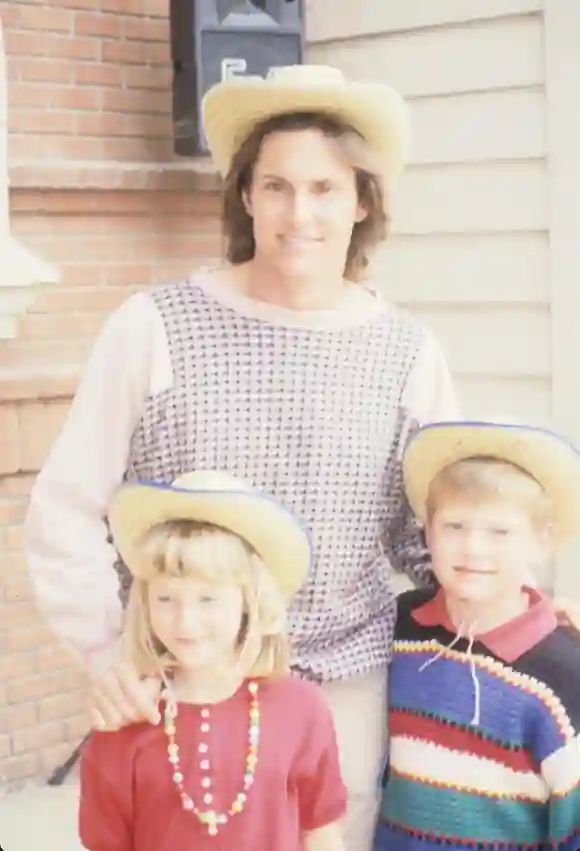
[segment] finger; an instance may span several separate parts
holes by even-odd
[[[108,727],[116,723],[118,728],[143,718],[136,703],[127,696],[119,680],[119,674],[114,670],[98,683],[93,693],[93,701],[95,706],[102,714]]]
[[[119,730],[130,723],[117,708],[115,704],[106,698],[106,696],[100,694],[95,696],[93,705],[90,708],[90,716],[93,729],[100,731],[105,731],[110,732]]]
[[[89,709],[89,715],[90,725],[91,729],[101,732],[108,731],[107,723],[102,713],[96,707],[92,706]]]
[[[134,720],[147,720],[153,724],[158,724],[160,719],[158,706],[161,684],[159,680],[152,678],[141,680],[133,667],[125,663],[118,666],[116,671],[117,677],[117,684],[121,691],[125,702],[132,707],[133,716]]]

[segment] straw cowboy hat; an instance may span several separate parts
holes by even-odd
[[[409,503],[420,521],[425,522],[427,499],[430,483],[441,470],[457,461],[475,457],[489,457],[507,461],[523,469],[537,481],[550,497],[553,507],[554,537],[561,544],[580,534],[580,454],[576,448],[562,437],[547,429],[514,423],[489,421],[459,421],[455,422],[437,422],[424,426],[412,437],[407,446],[403,463],[404,480]]]
[[[228,173],[234,155],[258,123],[275,116],[297,112],[317,112],[337,117],[349,125],[364,137],[383,166],[385,178],[391,179],[401,171],[406,157],[408,129],[407,111],[403,99],[396,91],[384,84],[349,82],[337,68],[321,65],[297,65],[274,68],[266,79],[252,76],[236,77],[220,82],[208,90],[202,101],[202,114],[204,130],[212,158],[223,176]]]
[[[184,519],[217,525],[231,531],[247,541],[261,557],[276,579],[286,598],[291,598],[301,586],[308,572],[311,552],[308,536],[304,528],[288,510],[268,496],[224,472],[212,471],[197,471],[180,476],[170,485],[142,482],[123,485],[112,498],[108,518],[114,544],[127,567],[135,576],[139,575],[139,560],[136,555],[136,549],[146,533],[156,525],[170,520]]]

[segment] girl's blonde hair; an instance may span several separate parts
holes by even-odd
[[[289,645],[285,629],[286,605],[278,585],[262,560],[247,542],[235,534],[220,527],[188,520],[171,520],[153,527],[142,539],[139,549],[139,578],[135,578],[130,591],[123,637],[124,651],[142,676],[160,674],[170,675],[177,666],[177,660],[154,634],[149,616],[148,584],[158,576],[193,578],[219,585],[235,583],[243,593],[243,616],[238,639],[238,664],[242,677],[272,677],[289,671]]]
[[[473,457],[455,462],[442,469],[432,481],[429,488],[426,506],[427,521],[431,521],[435,513],[444,502],[460,499],[474,506],[490,500],[500,500],[511,503],[526,512],[535,529],[541,530],[550,525],[552,505],[548,495],[540,483],[524,469],[507,461],[490,457]]]

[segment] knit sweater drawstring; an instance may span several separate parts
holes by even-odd
[[[471,623],[466,633],[464,633],[464,623],[462,622],[459,627],[456,635],[452,642],[447,646],[441,646],[441,649],[433,656],[422,664],[419,668],[420,673],[443,656],[457,644],[461,638],[467,638],[469,643],[465,655],[469,663],[470,673],[474,691],[474,709],[472,717],[470,721],[470,726],[478,726],[480,722],[481,704],[481,688],[474,659],[473,648],[475,641],[475,624]]]

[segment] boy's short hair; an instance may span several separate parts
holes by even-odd
[[[420,524],[427,522],[428,501],[432,512],[434,497],[428,493],[442,494],[441,475],[444,470],[462,462],[453,473],[445,473],[443,481],[448,492],[472,493],[472,498],[496,497],[516,499],[529,509],[541,524],[549,517],[551,535],[556,548],[568,544],[580,535],[580,451],[562,436],[550,430],[537,426],[491,421],[460,420],[429,423],[417,429],[407,443],[402,461],[404,486],[409,503]],[[534,481],[539,499],[532,497]],[[539,496],[543,489],[546,495],[543,499]],[[503,477],[499,487],[498,476]]]
[[[474,506],[491,500],[497,500],[517,506],[527,514],[534,527],[540,530],[550,525],[552,517],[552,505],[548,494],[537,480],[526,471],[516,465],[502,459],[481,456],[459,460],[445,467],[434,477],[429,486],[426,504],[426,518],[429,523],[443,501],[452,501],[459,499]]]

